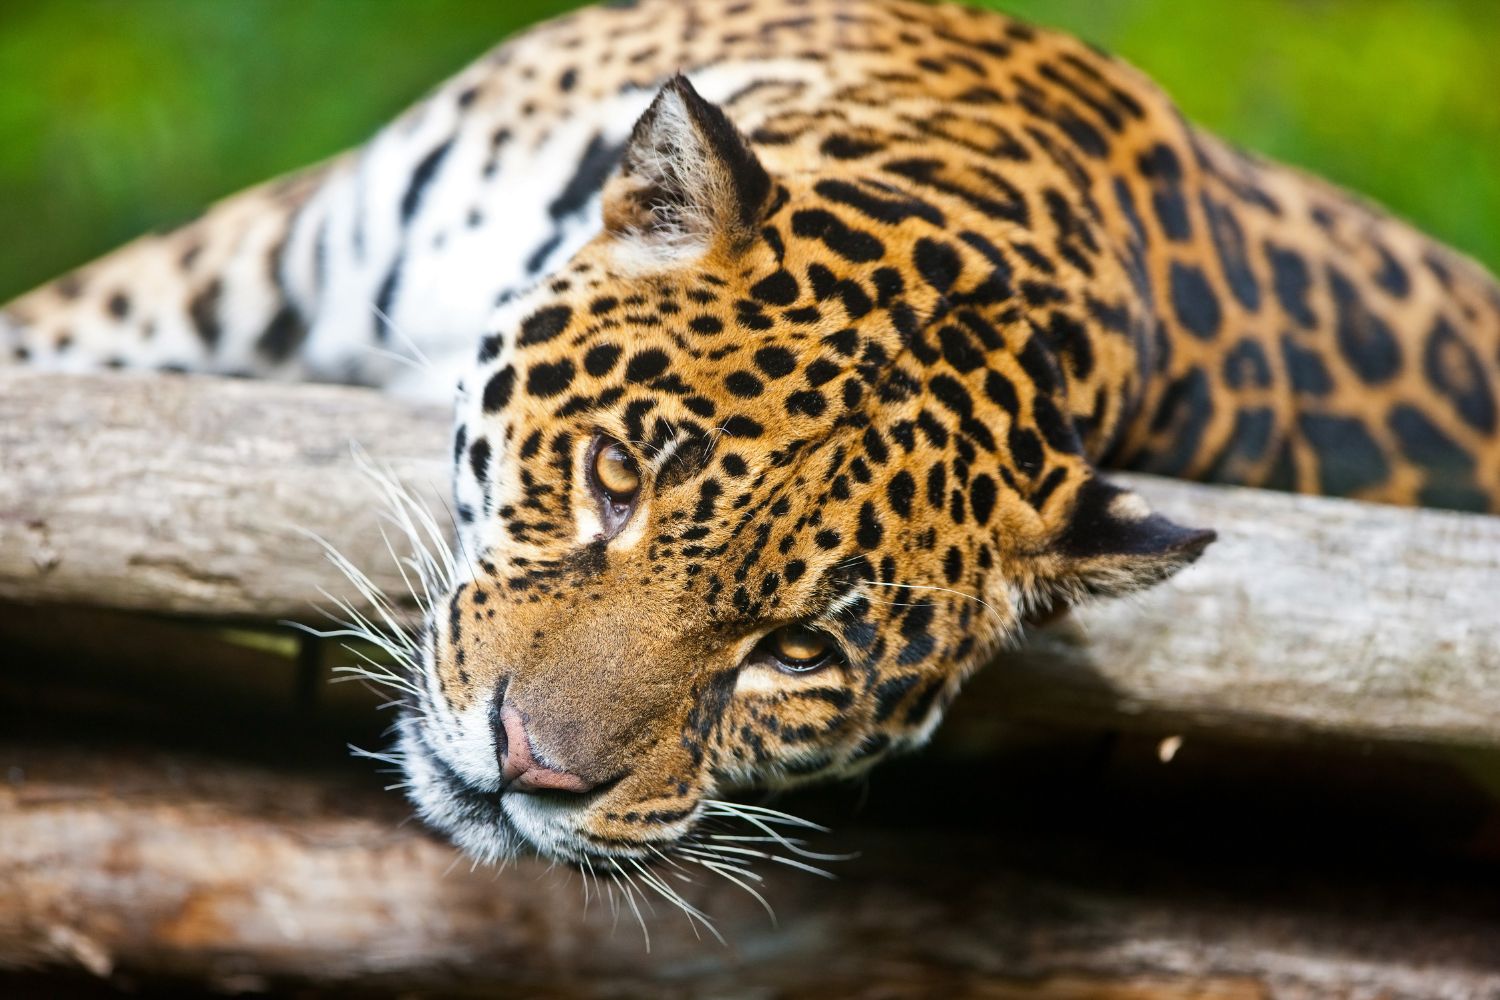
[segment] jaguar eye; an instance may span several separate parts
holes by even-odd
[[[835,648],[830,638],[822,633],[800,625],[791,625],[779,629],[769,635],[765,641],[764,648],[783,670],[796,673],[812,671],[827,665],[834,657]]]
[[[616,504],[625,505],[631,503],[641,486],[640,472],[635,460],[620,442],[608,442],[599,448],[594,458],[592,470],[595,481],[600,491]]]

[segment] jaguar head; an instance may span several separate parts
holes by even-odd
[[[1115,594],[1157,582],[1200,554],[1213,534],[1179,527],[1094,473],[1070,423],[1064,391],[1012,294],[1007,252],[972,232],[954,238],[901,190],[797,169],[790,152],[769,171],[725,115],[680,78],[668,83],[639,122],[602,197],[603,231],[557,274],[500,310],[460,404],[453,449],[461,579],[436,602],[421,637],[417,691],[399,726],[410,793],[421,815],[480,860],[525,850],[592,866],[658,857],[692,843],[724,793],[856,774],[886,754],[923,743],[969,673],[999,649],[1031,612],[1094,594]],[[859,197],[895,206],[884,223],[850,207]]]

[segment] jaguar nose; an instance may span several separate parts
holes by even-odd
[[[495,746],[501,769],[502,788],[507,791],[527,792],[552,791],[583,793],[595,788],[596,784],[576,774],[548,767],[538,761],[536,751],[527,735],[521,714],[514,706],[506,705],[501,708],[495,729]]]

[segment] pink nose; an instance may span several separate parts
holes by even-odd
[[[500,713],[501,731],[496,733],[497,753],[501,766],[502,786],[509,791],[529,792],[551,790],[584,793],[596,786],[579,775],[542,766],[536,760],[519,711],[511,706],[504,706]]]

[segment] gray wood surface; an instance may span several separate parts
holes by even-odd
[[[1016,716],[1159,727],[1218,727],[1441,743],[1500,745],[1500,518],[1398,508],[1123,475],[1158,508],[1186,522],[1218,528],[1221,539],[1199,563],[1148,595],[1082,608],[981,673],[956,708],[961,724],[975,729]],[[390,590],[401,589],[377,532],[379,498],[350,455],[354,440],[439,509],[446,494],[447,414],[405,406],[367,390],[198,378],[42,375],[0,371],[0,600],[59,603],[250,620],[307,619],[321,587],[345,596],[350,589],[302,528],[324,536]]]
[[[380,493],[356,468],[350,445],[364,446],[374,461],[391,466],[412,489],[439,510],[447,495],[448,414],[402,405],[365,389],[197,377],[69,376],[0,372],[0,599],[59,602],[220,618],[307,619],[322,586],[342,593],[347,587],[305,530],[323,536],[391,592],[404,592],[379,535]]]
[[[1216,527],[1221,536],[1200,561],[1165,585],[1131,599],[1093,604],[1032,636],[1026,646],[979,679],[996,703],[1024,702],[1028,714],[1066,718],[1112,713],[1149,716],[1152,724],[1335,732],[1343,735],[1420,742],[1500,744],[1500,518],[1130,476],[1129,481],[1158,509],[1186,523]]]

